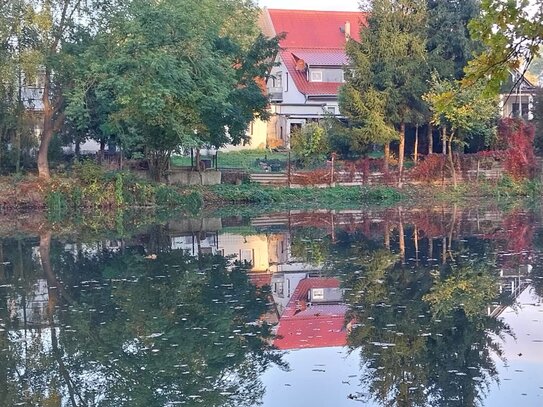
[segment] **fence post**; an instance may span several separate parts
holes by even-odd
[[[331,162],[332,160],[331,167],[331,175],[330,186],[333,186],[334,182],[334,172],[335,162],[336,154],[334,151],[331,156]]]
[[[290,189],[291,185],[291,152],[289,148],[288,154],[287,171],[287,180],[288,186]]]

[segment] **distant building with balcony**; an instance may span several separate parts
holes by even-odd
[[[502,86],[500,94],[500,102],[501,114],[503,118],[514,118],[521,117],[527,120],[532,120],[533,118],[534,99],[538,91],[538,87],[532,83],[518,71],[511,71],[508,81]]]

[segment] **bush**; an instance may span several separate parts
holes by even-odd
[[[505,158],[505,169],[509,175],[515,179],[529,178],[534,175],[536,164],[534,149],[534,143],[535,127],[531,124],[526,123],[523,119],[518,118],[516,119],[504,119],[500,121],[498,132],[500,139],[507,143],[507,148]]]
[[[447,177],[452,176],[450,169],[448,165],[447,157],[441,154],[429,154],[414,167],[411,171],[411,175],[414,180],[418,181],[432,183],[430,182],[441,180],[443,176]]]

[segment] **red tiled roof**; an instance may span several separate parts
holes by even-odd
[[[292,53],[288,50],[283,50],[280,52],[281,58],[293,80],[298,90],[302,93],[308,96],[321,96],[330,95],[334,96],[338,94],[339,87],[341,86],[341,83],[324,82],[311,82],[307,80],[306,72],[297,70],[296,67],[296,61]]]
[[[344,49],[346,42],[344,32],[341,31],[344,27],[347,20],[350,24],[350,30],[351,36],[354,40],[359,41],[359,29],[360,23],[366,23],[366,14],[361,12],[346,12],[324,11],[302,10],[290,10],[268,9],[269,14],[276,33],[286,33],[286,38],[282,40],[280,45],[284,48],[321,48]]]
[[[313,66],[317,65],[322,66],[342,66],[348,64],[348,58],[344,50],[338,49],[316,49],[294,48],[287,49],[298,58],[304,60],[308,65]]]
[[[347,306],[343,304],[319,304],[300,310],[300,303],[306,300],[308,291],[313,288],[339,288],[341,282],[336,278],[307,278],[300,281],[287,305],[283,314],[280,318],[276,338],[273,344],[280,349],[292,349],[325,347],[342,346],[346,345],[347,333],[345,326],[345,314],[347,310]]]
[[[280,43],[282,50],[280,54],[281,58],[299,91],[307,96],[337,96],[341,83],[321,82],[311,82],[307,80],[306,72],[296,69],[296,58],[301,59],[309,65],[334,66],[340,66],[346,64],[348,60],[345,51],[346,40],[344,31],[346,22],[350,22],[350,34],[352,39],[359,41],[360,24],[366,24],[366,14],[361,12],[342,12],[299,10],[287,10],[269,9],[268,12],[274,29],[277,34],[285,33],[286,37]]]

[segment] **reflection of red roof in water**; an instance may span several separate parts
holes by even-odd
[[[280,349],[295,349],[340,346],[345,346],[347,333],[344,327],[344,320],[347,306],[343,304],[320,304],[305,308],[305,303],[308,291],[313,288],[339,288],[340,283],[337,278],[306,278],[298,284],[280,320],[274,345]]]

